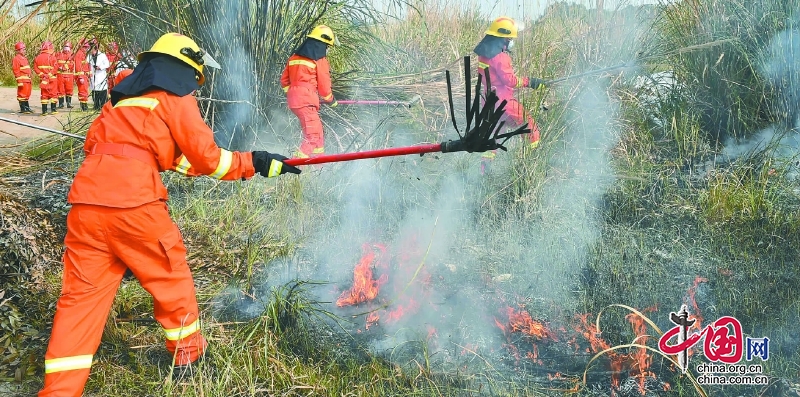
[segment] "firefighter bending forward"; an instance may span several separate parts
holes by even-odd
[[[306,158],[324,154],[324,143],[323,128],[319,115],[320,99],[334,107],[338,105],[332,94],[329,62],[326,58],[328,47],[339,44],[332,30],[324,25],[318,25],[308,35],[306,39],[288,60],[281,77],[281,85],[287,96],[288,106],[299,120],[303,135],[301,145],[295,157]]]
[[[85,158],[75,177],[67,199],[72,206],[67,218],[62,293],[57,303],[52,332],[45,358],[44,386],[38,396],[80,396],[90,373],[93,357],[99,345],[108,314],[124,273],[129,269],[153,298],[155,318],[163,328],[167,350],[173,354],[177,374],[190,372],[191,366],[204,354],[207,344],[200,331],[201,327],[193,280],[186,259],[186,249],[179,228],[170,218],[166,204],[167,192],[158,173],[169,170],[190,176],[206,175],[223,180],[237,180],[259,174],[270,178],[288,172],[298,174],[300,170],[281,162],[287,157],[262,151],[248,152],[231,152],[216,146],[211,129],[204,123],[193,94],[204,82],[203,66],[218,67],[215,61],[201,50],[191,38],[175,33],[167,33],[159,38],[149,51],[139,54],[139,63],[132,74],[120,82],[111,93],[111,98],[88,130],[84,148]]]

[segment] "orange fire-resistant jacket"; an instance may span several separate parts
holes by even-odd
[[[500,100],[508,100],[513,98],[513,90],[519,88],[527,86],[529,82],[528,78],[518,77],[515,73],[511,63],[511,56],[504,50],[490,59],[485,57],[479,56],[478,61],[478,68],[479,72],[483,73],[483,85],[486,81],[485,71],[488,67],[490,82],[495,89]]]
[[[219,148],[214,142],[213,133],[203,120],[194,95],[180,97],[160,89],[151,91],[141,96],[122,99],[112,106],[110,102],[103,107],[101,113],[88,130],[84,148],[86,157],[76,175],[68,196],[68,202],[74,205],[78,203],[120,208],[131,208],[159,200],[167,201],[167,191],[158,172],[172,170],[188,176],[207,175],[217,179],[230,180],[253,177],[254,172],[251,152],[232,152]]]
[[[12,65],[13,73],[15,77],[18,84],[26,82],[31,82],[31,71],[29,63],[26,57],[20,54],[16,54],[12,61]]]
[[[74,62],[74,70],[76,76],[87,76],[91,72],[87,59],[85,50],[79,48],[74,54],[73,60]]]
[[[58,64],[55,56],[49,52],[43,51],[34,58],[34,63],[33,68],[42,83],[55,82]]]
[[[75,70],[75,63],[74,58],[72,52],[66,52],[60,51],[56,56],[58,64],[58,70],[60,74],[67,75],[73,75]]]
[[[294,54],[290,57],[282,73],[281,80],[281,85],[283,89],[287,94],[288,108],[293,109],[309,106],[313,106],[320,107],[320,96],[324,102],[329,103],[333,101],[333,95],[331,87],[330,68],[329,63],[326,57],[321,58],[317,61]]]

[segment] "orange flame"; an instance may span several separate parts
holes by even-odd
[[[697,276],[694,281],[692,286],[687,290],[686,299],[687,303],[691,308],[691,313],[688,319],[696,319],[695,323],[689,328],[698,331],[702,330],[702,326],[703,318],[699,307],[695,299],[695,296],[699,287],[700,283],[708,282],[708,279],[703,277]]]
[[[374,300],[377,296],[381,285],[385,284],[388,280],[388,276],[384,274],[377,280],[373,280],[373,264],[376,254],[366,243],[363,247],[364,254],[354,269],[354,279],[352,287],[341,294],[337,300],[337,306],[341,307],[351,305],[356,305],[365,302]],[[386,250],[383,245],[375,245],[381,252],[381,257],[378,259],[382,261]]]
[[[652,360],[646,348],[640,348],[629,355],[632,366],[629,371],[630,375],[636,378],[639,385],[639,390],[642,395],[646,394],[645,381],[647,376],[655,377],[655,374],[649,371]],[[646,323],[642,317],[634,313],[630,313],[625,317],[631,324],[636,337],[635,339],[637,344],[646,345],[648,339]],[[642,310],[643,313],[652,312],[657,310],[657,306],[653,306]]]

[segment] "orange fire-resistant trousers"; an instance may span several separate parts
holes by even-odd
[[[527,135],[527,138],[530,144],[534,144],[540,140],[540,131],[538,126],[530,115],[526,115],[522,104],[514,98],[506,99],[507,103],[504,109],[505,112],[500,121],[505,121],[505,127],[512,128],[517,128],[527,122],[527,126],[532,132]],[[492,162],[496,156],[497,150],[487,151],[482,154],[481,170],[485,173],[486,162]]]
[[[30,80],[25,81],[17,83],[17,101],[28,101],[31,95],[32,89],[32,85]]]
[[[88,103],[89,93],[89,81],[87,75],[76,75],[74,76],[77,87],[78,95],[78,99],[80,103]]]
[[[68,73],[61,73],[58,75],[59,91],[59,97],[72,97],[74,92],[74,77],[72,73],[66,74]]]
[[[57,103],[58,93],[57,79],[54,75],[53,77],[45,77],[40,80],[40,92],[41,104],[46,105],[53,103]]]
[[[179,229],[170,219],[165,202],[158,201],[133,208],[113,208],[75,203],[67,216],[62,294],[57,304],[51,337],[45,357],[44,388],[39,392],[38,397],[53,397],[80,396],[88,378],[93,357],[100,343],[103,330],[116,293],[126,269],[130,269],[144,288],[153,296],[155,317],[165,331],[167,350],[174,355],[176,365],[184,365],[196,361],[208,345],[199,331],[200,325],[193,281],[186,259],[186,250]]]
[[[298,156],[303,157],[312,157],[324,154],[324,139],[322,122],[319,116],[319,106],[310,105],[302,107],[290,109],[296,115],[300,122],[302,131],[302,142],[300,146]]]
[[[505,125],[507,127],[517,128],[527,122],[529,128],[532,132],[527,136],[530,143],[538,142],[540,138],[540,132],[536,124],[531,116],[525,114],[524,109],[521,103],[515,99],[511,98],[512,99],[507,99],[507,103],[504,109],[505,113],[503,120],[507,121]]]

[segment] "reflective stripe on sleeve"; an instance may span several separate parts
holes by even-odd
[[[165,335],[168,340],[176,341],[187,337],[198,331],[200,328],[200,320],[196,320],[188,325],[182,327],[171,329],[164,329]]]
[[[140,97],[130,98],[119,101],[113,108],[122,107],[143,107],[147,108],[151,110],[158,106],[159,102],[157,99],[153,98]]]
[[[327,101],[331,101],[333,97],[333,94],[332,93],[328,95],[324,97],[323,96],[323,100]]]
[[[181,174],[186,175],[191,167],[191,165],[185,155],[181,155],[180,158],[178,165],[176,167],[176,172],[180,173]]]
[[[93,355],[81,355],[79,356],[75,356],[60,358],[45,360],[45,373],[50,373],[81,369],[87,369],[91,367],[92,363]]]
[[[289,88],[289,86],[284,86],[286,87],[282,87],[282,88],[284,92],[284,93],[288,92]]]
[[[290,60],[289,62],[289,66],[300,65],[306,66],[313,69],[316,68],[316,63],[310,61],[304,60]]]
[[[216,179],[220,179],[226,175],[230,169],[232,164],[233,157],[233,153],[224,149],[221,149],[219,162],[217,167],[213,173],[208,176]]]
[[[486,69],[489,68],[489,65],[485,63],[481,62],[479,62],[478,65],[478,67],[482,69]]]
[[[272,160],[270,164],[270,167],[268,173],[268,177],[274,177],[280,175],[280,173],[282,169],[283,163],[279,161],[273,160]]]
[[[520,88],[523,87],[524,83],[523,79],[518,77],[517,76],[517,81],[516,88]]]

